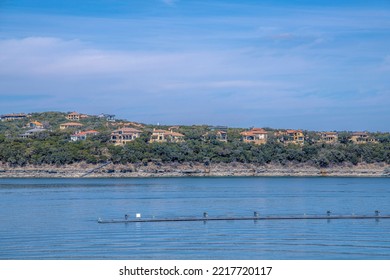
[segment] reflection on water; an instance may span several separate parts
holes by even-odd
[[[334,214],[372,214],[378,209],[383,214],[390,214],[390,179],[386,178],[160,178],[156,179],[1,179],[0,184],[0,259],[390,259],[390,220],[312,220],[256,221],[227,221],[115,224],[97,224],[97,218],[123,218],[125,214],[142,213],[143,217],[163,217],[202,216],[203,212],[208,212],[209,216],[250,216],[256,211],[263,215],[284,215],[325,214],[329,209]]]

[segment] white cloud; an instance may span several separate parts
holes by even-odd
[[[37,38],[32,37],[24,39],[0,41],[0,61],[9,67],[1,67],[0,72],[4,75],[25,78],[45,80],[58,79],[58,83],[65,79],[91,79],[100,77],[126,81],[132,81],[130,87],[136,84],[142,85],[148,88],[171,88],[175,83],[180,87],[192,87],[197,88],[201,87],[216,88],[256,88],[267,83],[260,80],[261,76],[274,75],[278,73],[288,73],[292,71],[299,72],[311,67],[305,59],[298,57],[278,57],[271,55],[261,55],[253,59],[252,54],[245,51],[230,51],[222,52],[212,51],[206,52],[202,51],[170,52],[110,51],[99,49],[94,49],[79,41],[67,41],[56,38]]]

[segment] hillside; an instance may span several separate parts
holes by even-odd
[[[319,168],[328,168],[348,164],[356,166],[360,164],[390,164],[390,133],[380,133],[370,134],[368,139],[374,140],[356,144],[351,139],[353,134],[349,132],[338,132],[338,141],[333,143],[326,143],[320,140],[320,132],[310,131],[302,131],[302,142],[295,143],[280,135],[279,129],[265,128],[264,132],[268,136],[261,145],[243,141],[243,135],[251,135],[246,128],[226,128],[225,134],[227,138],[222,142],[214,128],[206,125],[183,126],[170,128],[166,126],[156,127],[162,131],[175,130],[174,135],[180,135],[179,141],[151,142],[151,135],[155,132],[156,126],[139,124],[125,120],[108,121],[104,118],[97,116],[85,116],[77,121],[79,127],[61,129],[61,125],[71,121],[66,118],[69,113],[53,112],[33,113],[20,120],[4,120],[0,122],[0,162],[4,165],[12,167],[19,167],[35,165],[54,165],[58,166],[81,163],[98,164],[109,162],[116,164],[141,164],[145,166],[152,164],[181,163],[201,164],[205,166],[212,164],[235,164],[276,165],[287,166],[291,164],[302,164]],[[138,137],[121,145],[114,145],[110,138],[112,132],[124,126],[134,128],[140,132]],[[71,141],[71,137],[83,131],[93,131],[97,132],[81,140]],[[32,122],[41,123],[43,128],[36,133],[26,134],[30,129]]]

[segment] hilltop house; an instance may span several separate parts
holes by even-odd
[[[210,131],[202,135],[202,139],[206,141],[206,140],[215,139],[222,142],[227,142],[227,127],[225,126],[209,126]]]
[[[351,137],[351,141],[356,144],[376,143],[378,142],[375,138],[368,136],[370,135],[366,132],[354,132]]]
[[[107,120],[105,121],[114,122],[115,120],[115,115],[113,114],[108,114],[102,113],[98,115],[98,118],[102,118]]]
[[[171,130],[167,130],[153,129],[153,131],[150,140],[151,143],[156,142],[176,142],[174,143],[183,142],[184,140],[184,135],[180,133],[176,132],[174,132]]]
[[[14,113],[10,114],[5,114],[0,116],[0,120],[2,121],[6,121],[19,120],[27,118],[27,115],[23,113]]]
[[[114,130],[111,134],[111,142],[115,144],[116,145],[123,145],[136,139],[140,137],[141,131],[133,128],[122,128],[120,129]]]
[[[214,132],[216,133],[215,134],[216,138],[218,141],[227,142],[227,131],[219,130]]]
[[[302,131],[303,130],[287,130],[285,131],[279,131],[275,133],[275,136],[278,137],[278,141],[283,143],[287,145],[288,144],[294,144],[303,145],[304,143],[304,135]]]
[[[248,143],[252,143],[258,145],[264,144],[267,143],[268,136],[268,132],[261,128],[252,128],[251,130],[247,131],[241,132],[243,142]]]
[[[65,117],[69,120],[77,120],[77,121],[84,118],[88,118],[89,116],[85,114],[81,114],[77,112],[72,112],[70,113]]]
[[[46,129],[40,128],[35,128],[28,130],[24,133],[19,135],[20,138],[30,138],[37,134],[41,133],[42,132],[46,131]]]
[[[205,141],[210,141],[208,140],[214,139],[223,142],[227,142],[227,132],[225,131],[220,130],[218,131],[211,131],[206,133],[202,135],[202,139]]]
[[[324,132],[320,133],[320,142],[328,144],[333,144],[338,142],[338,136],[337,132]]]
[[[95,130],[89,130],[87,131],[79,132],[72,135],[71,136],[71,141],[81,141],[86,140],[88,136],[91,136],[99,134],[99,132]]]
[[[28,127],[32,129],[35,128],[39,129],[43,129],[44,127],[44,126],[41,122],[35,121],[33,121],[29,123],[28,122],[27,127]]]
[[[79,128],[83,126],[82,124],[74,122],[67,122],[69,123],[60,124],[60,129],[62,130],[72,128]]]

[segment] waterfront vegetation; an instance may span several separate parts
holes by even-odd
[[[271,133],[266,144],[258,145],[241,142],[240,132],[245,130],[241,128],[228,128],[228,142],[221,142],[211,136],[206,140],[201,136],[210,131],[208,125],[181,126],[178,131],[186,136],[185,141],[180,143],[149,143],[149,139],[154,127],[145,125],[139,138],[122,146],[116,146],[110,143],[110,133],[115,127],[115,123],[108,122],[101,118],[93,117],[80,120],[86,129],[95,129],[99,131],[98,135],[89,137],[84,141],[70,141],[70,136],[75,130],[58,130],[59,124],[66,121],[66,113],[47,112],[32,114],[28,119],[49,123],[51,128],[26,139],[22,139],[17,136],[24,131],[28,120],[6,121],[0,123],[0,162],[8,164],[12,166],[39,165],[45,164],[60,165],[84,162],[96,164],[110,161],[114,163],[142,163],[146,165],[150,162],[195,162],[207,164],[212,163],[229,163],[238,162],[243,163],[272,164],[305,163],[320,167],[328,167],[341,164],[376,163],[383,163],[390,164],[390,133],[379,133],[373,134],[378,141],[377,143],[355,144],[348,140],[351,132],[339,132],[339,144],[325,144],[317,141],[318,133],[311,131],[304,131],[305,137],[305,145],[299,145],[279,143]],[[270,132],[275,129],[266,128]]]

